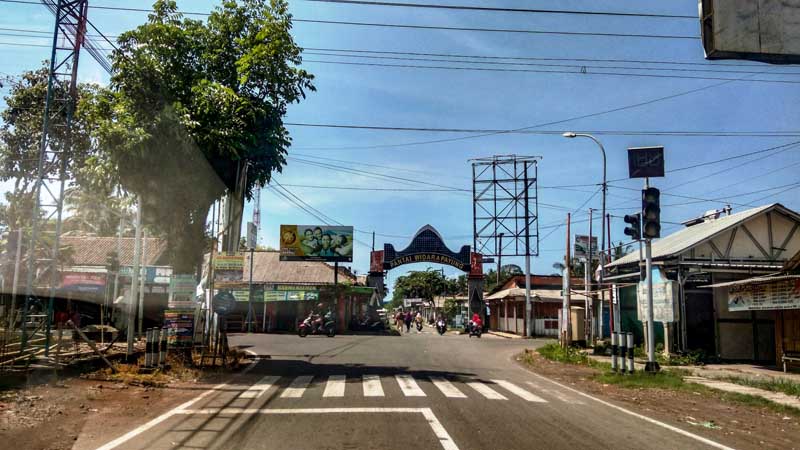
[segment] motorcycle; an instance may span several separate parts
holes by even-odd
[[[417,331],[421,332],[423,328],[423,325],[421,321],[417,321],[416,323],[416,327]]]
[[[305,337],[309,334],[324,334],[330,337],[335,337],[335,323],[328,313],[324,317],[315,320],[310,316],[303,320],[298,327],[298,335],[301,337]]]
[[[480,339],[482,332],[482,327],[472,321],[470,321],[468,326],[469,336],[470,338],[474,336],[476,336]]]
[[[436,323],[436,327],[439,334],[442,335],[447,331],[447,327],[446,323],[444,319],[438,319]]]

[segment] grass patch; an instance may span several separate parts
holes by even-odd
[[[686,374],[679,370],[665,370],[654,374],[649,373],[642,371],[637,371],[632,374],[622,374],[608,371],[598,374],[595,378],[596,381],[606,384],[612,384],[627,388],[657,388],[698,391],[697,387],[701,389],[705,387],[695,384],[687,383],[682,379]]]
[[[766,390],[774,392],[780,392],[792,396],[800,397],[800,383],[793,382],[788,380],[777,378],[766,380],[759,380],[750,378],[732,377],[722,377],[717,379],[737,384]]]
[[[537,349],[537,352],[545,358],[553,361],[571,364],[582,364],[587,365],[589,361],[588,356],[584,353],[575,348],[571,347],[563,348],[557,343],[551,343]]]

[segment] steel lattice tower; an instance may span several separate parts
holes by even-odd
[[[42,279],[50,278],[43,283],[48,287],[46,314],[45,349],[46,356],[49,350],[53,304],[58,282],[58,264],[63,203],[71,146],[71,126],[77,98],[77,72],[80,53],[86,34],[88,0],[58,0],[54,6],[51,2],[42,2],[51,8],[55,6],[55,22],[43,121],[36,180],[34,191],[36,202],[32,216],[32,228],[27,269],[26,294],[22,318],[22,350],[24,351],[28,337],[25,325],[29,307],[37,286],[43,284]],[[64,127],[62,142],[52,142],[50,134],[54,126]],[[63,125],[51,123],[53,118],[63,114],[65,118]],[[37,259],[37,248],[44,249],[45,258]],[[68,93],[63,98],[57,94],[64,92]]]

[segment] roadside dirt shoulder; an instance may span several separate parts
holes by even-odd
[[[81,378],[71,378],[46,384],[0,392],[0,442],[13,443],[13,450],[55,450],[79,448],[94,448],[130,430],[134,425],[142,423],[192,398],[212,386],[212,382],[174,382],[165,387],[136,386],[118,382],[101,381]]]
[[[697,391],[660,388],[624,388],[616,385],[600,383],[592,379],[599,371],[593,367],[553,362],[532,351],[530,362],[524,362],[521,357],[517,357],[517,362],[526,369],[581,391],[647,416],[657,419],[738,449],[800,449],[800,413],[781,413],[766,407],[750,405],[724,399],[721,395],[701,389]]]

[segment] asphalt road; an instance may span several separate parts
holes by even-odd
[[[630,414],[527,371],[512,361],[513,355],[546,342],[485,336],[480,339],[454,335],[440,336],[427,327],[423,333],[398,336],[314,336],[303,338],[291,335],[237,335],[230,341],[261,357],[247,372],[185,404],[161,415],[100,449],[165,449],[190,448],[242,450],[281,449],[358,449],[405,450],[410,448],[455,450],[460,449],[619,449],[668,448],[697,449],[726,447],[643,417]]]

